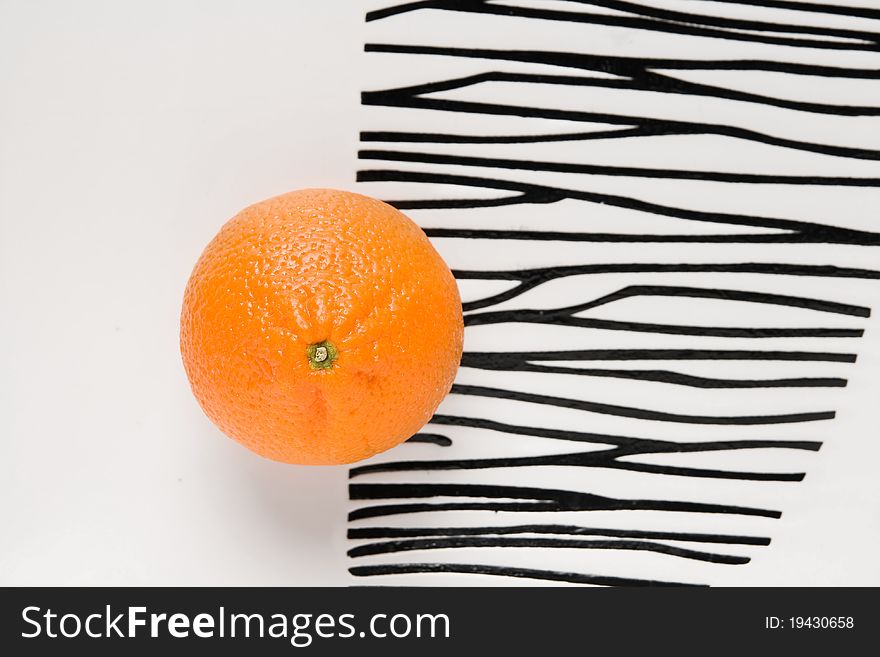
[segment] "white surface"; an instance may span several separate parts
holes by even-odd
[[[598,494],[617,499],[695,501],[779,510],[781,520],[730,514],[631,511],[537,512],[445,511],[359,520],[359,526],[488,526],[530,523],[769,536],[769,547],[702,545],[701,549],[751,557],[745,565],[711,564],[642,551],[544,548],[459,548],[358,557],[357,565],[434,562],[486,565],[721,585],[880,585],[880,566],[874,556],[880,537],[880,443],[876,439],[880,335],[876,304],[880,294],[878,282],[776,275],[651,273],[590,275],[553,280],[488,310],[570,307],[634,285],[671,285],[759,291],[846,302],[874,308],[873,319],[730,301],[638,297],[577,314],[594,318],[708,326],[841,326],[866,328],[864,338],[714,338],[509,323],[469,327],[465,333],[465,351],[521,351],[628,347],[810,350],[858,353],[857,364],[723,361],[595,363],[600,367],[663,369],[712,377],[766,379],[823,375],[849,378],[847,388],[710,389],[566,374],[491,372],[462,368],[457,382],[654,410],[713,416],[837,410],[834,421],[732,426],[663,422],[455,394],[444,401],[439,412],[515,424],[689,442],[748,439],[815,440],[824,443],[818,453],[779,449],[643,456],[632,461],[751,472],[806,472],[804,482],[744,481],[625,472],[616,469],[549,466],[371,473],[355,480],[359,483],[459,483],[547,488]],[[794,47],[568,22],[423,9],[367,24],[367,42],[636,57],[789,62],[880,69],[878,53]],[[876,231],[880,189],[876,187],[802,186],[720,183],[544,171],[455,164],[363,160],[362,168],[473,176],[610,194],[688,209],[805,220]],[[740,126],[764,134],[832,144],[858,144],[875,149],[880,128],[877,117],[842,117],[693,95],[504,81],[479,83],[424,94],[429,98],[652,117]],[[826,156],[708,134],[528,144],[374,143],[367,148],[535,161],[736,172],[880,177],[878,162]],[[599,263],[796,263],[880,269],[878,247],[814,244],[533,242],[474,239],[434,239],[450,266],[463,270],[502,270]],[[603,204],[569,199],[558,203],[461,210],[413,210],[409,214],[425,227],[685,234],[754,232],[755,228],[690,222]],[[368,53],[363,85],[367,89],[388,89],[492,72],[593,76],[593,71],[514,61],[430,55]],[[372,130],[406,130],[431,133],[529,135],[590,130],[592,124],[528,117],[371,106],[362,109],[362,122]],[[597,446],[460,427],[429,426],[453,439],[453,447],[406,446],[375,460],[508,458],[587,451]],[[736,87],[752,92],[835,104],[877,101],[877,82],[787,75],[769,82],[764,73],[736,73]],[[391,199],[495,198],[509,193],[491,189],[386,182],[363,184],[365,192]],[[544,582],[487,576],[426,574],[376,577],[369,581],[386,584],[532,584]],[[757,17],[762,9],[741,5],[664,0],[651,6]],[[708,69],[679,76],[725,87],[732,76]],[[781,19],[787,24],[834,24],[839,17],[798,13]],[[848,18],[850,28],[877,30],[879,22]],[[570,11],[594,11],[593,4],[568,3]],[[529,0],[527,6],[546,7],[559,3]],[[485,286],[469,298],[487,295]]]
[[[190,394],[178,353],[178,316],[185,281],[202,248],[225,220],[253,201],[302,186],[353,186],[357,131],[350,118],[359,101],[354,61],[360,56],[362,15],[343,2],[95,2],[4,2],[0,3],[0,240],[3,322],[0,328],[3,358],[0,386],[0,584],[219,584],[296,585],[336,583],[344,576],[345,468],[291,468],[260,459],[222,436],[205,418]]]

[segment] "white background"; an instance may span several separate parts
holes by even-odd
[[[349,583],[345,550],[347,469],[285,466],[260,459],[222,436],[202,414],[189,391],[178,353],[178,316],[183,287],[199,252],[224,221],[250,202],[299,187],[354,187],[364,15],[357,3],[323,0],[319,2],[33,2],[2,0],[0,10],[0,290],[4,320],[0,326],[0,584],[312,585]],[[772,541],[748,567],[729,570],[725,584],[879,584],[880,570],[874,557],[880,529],[878,506],[877,374],[880,370],[880,323],[875,314],[859,347],[860,357],[819,457],[811,459],[807,483],[791,487]]]
[[[344,577],[346,468],[290,467],[263,460],[222,436],[204,417],[189,390],[178,352],[179,310],[186,279],[202,248],[225,220],[253,201],[304,186],[353,186],[357,129],[352,117],[359,103],[356,66],[362,47],[362,12],[346,2],[76,2],[4,2],[0,2],[0,212],[2,219],[2,378],[0,382],[0,584],[206,584],[307,585],[340,583]]]

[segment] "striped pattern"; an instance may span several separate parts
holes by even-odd
[[[421,223],[460,281],[466,314],[465,354],[455,387],[432,421],[410,444],[351,469],[350,555],[356,582],[391,584],[713,584],[722,569],[741,567],[770,546],[775,524],[830,433],[878,289],[880,230],[880,9],[813,2],[510,0],[438,0],[400,4],[373,2],[367,25],[359,181],[364,192],[390,201]]]

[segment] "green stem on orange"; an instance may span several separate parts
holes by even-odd
[[[309,345],[306,352],[311,369],[318,370],[331,369],[338,356],[338,351],[334,345],[327,340]]]

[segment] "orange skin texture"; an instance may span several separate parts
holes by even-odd
[[[202,253],[186,286],[181,317],[180,347],[184,364],[193,392],[207,416],[226,434],[266,458],[294,464],[344,464],[364,459],[405,441],[425,425],[451,387],[462,354],[463,326],[461,302],[453,275],[420,228],[394,207],[366,196],[331,189],[307,189],[278,196],[250,206],[226,223]],[[309,346],[328,340],[339,354],[328,369],[313,369],[307,354]]]

